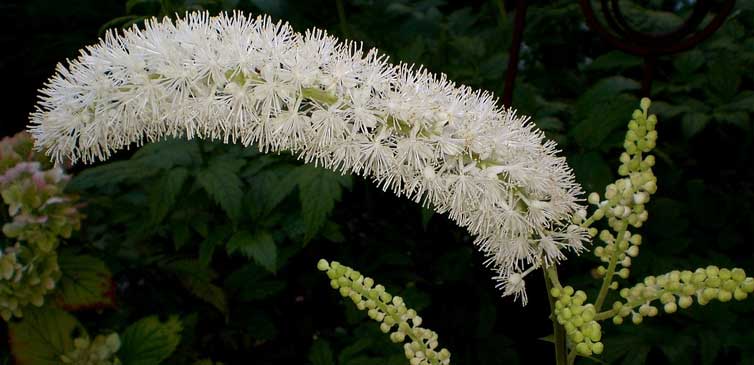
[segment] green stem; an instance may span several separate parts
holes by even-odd
[[[394,313],[390,314],[392,313],[388,310],[388,305],[382,302],[383,301],[379,298],[373,300],[376,304],[384,314],[391,317],[395,323],[397,325],[404,321],[399,316]],[[413,330],[413,328],[409,326],[406,330],[406,334],[411,340],[420,344],[424,347],[424,351],[426,354],[429,349],[425,343],[421,339]],[[360,290],[354,287],[351,288],[364,298],[369,298],[368,293],[364,290]],[[438,360],[436,359],[430,359],[431,365],[439,365]]]
[[[345,38],[350,38],[350,32],[348,24],[346,18],[345,10],[343,0],[336,0],[336,4],[338,15],[341,31]]]
[[[551,311],[550,318],[552,322],[553,326],[556,365],[567,365],[566,351],[567,353],[565,331],[562,325],[558,323],[554,313],[555,309],[555,301],[551,294],[551,289],[554,287],[561,288],[558,278],[555,266],[552,266],[542,269],[545,277],[545,283]]]
[[[607,270],[595,304],[595,311],[599,312],[606,299],[615,271],[617,264],[617,259],[619,255],[619,248],[624,238],[628,226],[628,222],[626,220],[622,225],[614,244],[614,250],[611,256]]]
[[[572,365],[574,364],[577,353],[575,348],[569,352],[567,359],[567,365]]]

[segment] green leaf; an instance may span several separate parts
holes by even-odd
[[[627,125],[638,102],[637,98],[623,93],[639,89],[639,84],[635,81],[624,77],[616,76],[601,80],[580,97],[577,103],[574,118],[577,123],[569,133],[579,145],[586,148],[593,149],[600,147],[610,134],[617,129],[622,129]]]
[[[320,338],[320,339],[315,340],[310,349],[308,358],[312,365],[335,365],[334,356],[330,344],[325,340]]]
[[[267,298],[277,294],[285,288],[286,282],[282,280],[277,280],[273,279],[269,272],[264,269],[259,265],[254,263],[250,263],[228,275],[224,284],[227,289],[237,292],[239,299],[243,301],[252,301]]]
[[[604,160],[602,156],[596,152],[590,152],[583,154],[572,155],[569,160],[569,164],[573,169],[578,181],[583,185],[584,189],[588,192],[596,192],[603,191],[604,187],[611,182],[613,178],[610,166]]]
[[[227,317],[228,313],[228,307],[225,293],[222,288],[215,285],[212,282],[217,276],[211,269],[195,260],[180,260],[171,262],[164,266],[169,271],[175,274],[181,284],[195,296],[212,305]]]
[[[298,182],[299,192],[299,197],[302,207],[302,214],[307,230],[305,237],[305,242],[314,237],[324,224],[334,207],[336,202],[340,200],[341,196],[342,188],[350,188],[351,184],[351,180],[349,176],[343,176],[325,169],[306,165],[298,168],[294,173]]]
[[[595,59],[588,65],[588,69],[596,71],[608,71],[623,70],[639,66],[642,64],[641,58],[626,53],[621,51],[612,51],[601,55]]]
[[[685,137],[690,138],[694,136],[704,129],[710,119],[708,114],[695,112],[685,113],[681,121],[682,130]]]
[[[130,160],[128,161],[117,161],[86,169],[81,173],[75,176],[68,185],[69,188],[76,190],[81,190],[98,187],[113,185],[126,181],[140,180],[155,174],[158,170],[142,164],[137,161]]]
[[[249,258],[253,258],[255,262],[271,272],[276,272],[277,248],[272,236],[267,230],[260,230],[253,233],[245,230],[240,230],[231,237],[227,244],[227,250],[229,254],[238,252]]]
[[[740,93],[729,103],[717,108],[717,110],[731,112],[735,111],[746,112],[754,112],[754,91],[747,90]]]
[[[189,174],[188,170],[184,168],[176,168],[171,170],[164,176],[160,177],[150,190],[149,206],[151,221],[156,224],[162,221],[162,220],[174,205],[177,197],[183,186]]]
[[[239,169],[245,164],[244,160],[219,157],[211,160],[206,168],[202,169],[198,174],[197,179],[199,183],[215,202],[219,204],[220,206],[233,221],[237,221],[240,217],[241,211],[241,202],[243,194],[241,190],[242,182],[238,175]]]
[[[690,50],[692,51],[684,52],[674,58],[673,64],[676,70],[682,74],[689,75],[697,71],[700,67],[704,65],[705,59],[703,52],[696,50]]]
[[[201,242],[199,252],[199,263],[203,266],[208,266],[210,263],[216,247],[224,241],[227,236],[228,231],[225,225],[220,227],[212,230],[206,238]]]
[[[103,261],[95,257],[68,253],[63,252],[59,258],[59,264],[62,274],[55,300],[58,305],[69,311],[92,308],[110,307],[114,305],[113,291],[114,287],[111,273]]]
[[[265,169],[260,172],[256,173],[248,180],[250,189],[247,199],[250,212],[253,217],[261,217],[267,215],[271,212],[287,197],[292,193],[298,182],[292,172],[297,170],[292,166],[287,164],[279,164],[269,168]]]
[[[133,155],[132,159],[136,160],[145,165],[160,169],[168,169],[177,166],[185,166],[201,163],[201,152],[198,145],[195,141],[189,141],[182,139],[168,139],[158,142],[148,144],[142,147]]]
[[[117,354],[123,365],[155,365],[159,364],[173,353],[180,342],[181,338],[182,325],[179,319],[175,316],[170,317],[167,321],[163,323],[155,316],[150,316],[142,319],[131,325],[126,329],[121,337],[121,347]]]
[[[61,309],[47,307],[39,308],[27,307],[24,311],[24,318],[20,321],[11,322],[8,326],[9,330],[9,344],[16,364],[33,365],[57,365],[61,364],[60,356],[74,350],[73,339],[75,335],[75,330],[83,331],[83,329],[75,318]]]

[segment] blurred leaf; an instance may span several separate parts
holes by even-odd
[[[572,168],[578,180],[587,192],[602,192],[607,185],[612,182],[613,178],[610,166],[604,160],[600,154],[596,152],[587,152],[589,153],[573,155],[569,160],[569,164]]]
[[[703,52],[697,49],[696,49],[681,53],[674,58],[673,64],[676,70],[682,74],[689,75],[696,71],[704,65],[705,59]]]
[[[82,309],[112,307],[114,303],[114,284],[111,273],[103,261],[91,256],[73,254],[64,251],[59,257],[59,264],[62,275],[58,284],[58,290],[54,301],[65,310],[74,311]]]
[[[8,326],[10,348],[16,363],[31,365],[58,365],[62,362],[59,357],[74,350],[73,341],[74,331],[81,328],[78,322],[74,317],[62,310],[48,307],[39,308],[25,307],[23,320],[11,322]]]
[[[241,212],[241,201],[243,194],[241,189],[242,183],[238,175],[239,169],[245,164],[244,160],[220,157],[209,160],[207,167],[201,170],[197,176],[198,182],[212,198],[215,202],[219,204],[229,217],[235,222],[239,219]]]
[[[182,325],[179,319],[174,316],[170,317],[166,322],[162,322],[155,316],[144,318],[129,326],[123,333],[121,337],[121,346],[117,354],[123,365],[155,365],[159,364],[166,359],[173,353],[180,342],[181,338]]]
[[[640,66],[642,63],[642,59],[636,56],[625,53],[625,52],[616,50],[601,55],[595,59],[588,65],[588,69],[596,71],[603,71],[624,70]]]
[[[161,7],[161,0],[128,0],[126,3],[126,13],[131,14],[157,15]]]
[[[263,311],[259,310],[251,310],[246,321],[247,323],[246,332],[255,339],[262,340],[266,340],[274,338],[278,332],[277,327],[273,321],[271,316]]]
[[[67,187],[76,190],[82,190],[91,188],[117,184],[126,181],[131,181],[140,180],[153,175],[158,172],[154,168],[143,164],[139,161],[131,160],[126,161],[117,161],[89,168],[74,177]]]
[[[313,343],[309,352],[309,361],[314,365],[335,365],[335,362],[333,353],[329,343],[323,339],[316,339]]]
[[[184,168],[176,168],[167,172],[165,176],[159,178],[155,184],[151,186],[150,191],[149,207],[151,220],[155,224],[161,222],[162,220],[174,205],[179,194],[189,174],[188,170]]]
[[[226,226],[221,226],[219,227],[215,227],[203,241],[201,242],[199,252],[199,263],[203,266],[209,266],[216,247],[223,243],[228,234],[228,230]]]
[[[694,136],[704,129],[710,119],[708,115],[703,113],[692,112],[684,114],[682,121],[682,129],[683,133],[686,138],[690,138]]]
[[[227,317],[228,313],[228,308],[226,296],[223,290],[211,282],[218,275],[206,266],[202,265],[196,260],[186,260],[184,259],[171,262],[163,266],[169,271],[175,274],[177,278],[183,286],[198,298],[212,305]]]
[[[231,237],[227,244],[227,250],[229,255],[238,252],[248,258],[253,258],[255,262],[271,272],[275,272],[277,268],[277,248],[271,234],[267,231],[263,230],[259,230],[252,233],[245,230],[240,230]]]
[[[239,298],[243,301],[252,301],[266,298],[277,294],[285,288],[286,282],[281,280],[277,280],[272,277],[270,273],[257,264],[250,263],[228,275],[225,281],[225,286],[234,291],[238,292]]]

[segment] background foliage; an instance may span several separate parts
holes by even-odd
[[[177,351],[165,363],[184,364],[208,358],[230,364],[251,362],[257,364],[403,364],[403,354],[364,315],[340,299],[314,265],[320,257],[339,260],[379,280],[421,312],[427,326],[439,332],[442,345],[452,350],[454,364],[512,364],[551,361],[551,344],[538,339],[551,333],[543,282],[529,283],[530,303],[525,309],[500,296],[467,234],[440,216],[433,216],[416,205],[384,193],[365,182],[303,165],[288,156],[264,156],[251,149],[208,142],[167,141],[120,154],[120,160],[92,168],[80,167],[69,188],[88,202],[81,231],[68,243],[104,260],[113,273],[116,306],[78,316],[90,331],[119,330],[153,313],[163,320],[178,314],[184,327]],[[631,272],[636,277],[703,265],[739,266],[753,273],[754,199],[754,125],[754,0],[739,0],[732,16],[714,36],[691,51],[660,59],[653,88],[653,110],[660,118],[657,168],[659,191],[649,208],[651,215],[641,254]],[[60,60],[76,56],[76,49],[94,42],[103,29],[140,22],[144,16],[171,14],[189,9],[239,9],[287,20],[299,31],[315,25],[381,49],[393,59],[422,64],[457,81],[501,94],[512,28],[512,13],[501,9],[497,1],[454,2],[439,0],[345,0],[345,22],[339,21],[335,1],[189,0],[72,1],[33,0],[0,5],[5,46],[0,65],[13,93],[5,97],[4,135],[23,129],[37,89]],[[576,1],[531,1],[513,105],[561,144],[584,189],[600,191],[613,179],[625,124],[637,102],[642,60],[611,49],[586,27]],[[739,303],[714,303],[646,321],[640,326],[606,324],[606,362],[622,364],[659,363],[677,364],[754,363],[754,314],[750,300]],[[692,2],[685,0],[621,1],[637,26],[650,32],[680,25]],[[562,276],[567,282],[598,289],[588,274],[598,261],[589,254],[569,260]],[[0,339],[0,363],[10,363],[7,341]]]

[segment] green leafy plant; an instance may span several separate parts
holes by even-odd
[[[511,364],[550,361],[550,352],[535,340],[549,333],[549,321],[541,321],[546,302],[535,276],[526,276],[531,302],[522,310],[499,298],[465,232],[428,210],[391,197],[358,180],[337,187],[339,194],[320,229],[308,240],[285,232],[302,232],[303,207],[298,183],[288,191],[286,170],[299,168],[290,156],[257,155],[240,157],[263,174],[244,176],[244,166],[228,179],[231,196],[243,196],[237,226],[220,204],[200,186],[191,164],[151,171],[148,164],[132,163],[127,151],[108,172],[103,164],[98,179],[77,187],[78,174],[67,190],[81,194],[87,218],[61,250],[98,258],[109,267],[116,306],[77,312],[78,321],[101,334],[122,333],[128,324],[158,311],[163,319],[180,312],[183,325],[181,341],[167,363],[210,363],[252,354],[258,363],[373,364],[406,364],[405,354],[349,303],[342,307],[323,293],[327,282],[310,276],[318,257],[338,257],[383,282],[389,292],[401,295],[442,336],[443,344],[453,351],[453,363]],[[751,111],[745,98],[751,90],[752,8],[748,1],[737,1],[735,11],[713,37],[691,51],[658,59],[651,110],[660,116],[662,137],[654,151],[659,190],[645,206],[651,217],[641,228],[641,258],[631,258],[630,275],[641,278],[663,272],[671,276],[673,268],[704,268],[711,262],[720,267],[753,268],[747,251],[752,217],[739,212],[751,210]],[[116,15],[163,16],[203,7],[212,11],[235,8],[288,20],[299,30],[315,25],[338,35],[344,22],[351,38],[382,49],[394,59],[422,64],[469,86],[500,92],[513,20],[511,10],[493,1],[467,4],[437,1],[345,1],[341,20],[332,2],[258,1],[171,1],[132,1],[107,7],[102,2],[84,1],[71,4],[37,1],[12,14],[16,20],[37,26],[26,46],[7,50],[28,64],[13,69],[26,79],[17,86],[31,95],[58,60],[73,56],[76,49],[95,40],[98,26]],[[532,2],[527,13],[525,39],[513,104],[562,147],[584,190],[600,192],[615,179],[626,118],[637,103],[642,59],[611,50],[580,25],[584,19],[574,1]],[[658,315],[650,320],[636,307],[645,324],[633,326],[600,319],[604,351],[599,360],[619,364],[661,363],[676,364],[748,363],[753,357],[750,301],[681,308],[684,294],[673,291],[677,314],[662,315],[670,301],[654,300]],[[623,1],[643,30],[661,32],[681,23],[692,7],[684,1],[644,2]],[[610,264],[591,254],[572,257],[559,273],[568,277],[572,301],[581,289],[593,306],[602,282],[597,266]],[[243,229],[242,238],[266,231],[273,237],[276,254],[274,273],[237,250],[229,255],[226,249],[229,239]],[[666,292],[657,275],[653,284],[622,298],[618,290],[609,289],[601,312],[614,318],[613,301],[629,304],[657,289]],[[210,156],[235,155],[237,148],[209,142],[163,141],[144,148],[173,144],[198,145],[202,167]],[[20,127],[28,110],[26,101],[7,105]],[[614,280],[632,291],[636,283],[621,279],[622,258],[617,260]],[[261,214],[282,189],[289,192],[265,214]],[[0,363],[12,362],[3,340]],[[57,298],[57,288],[45,297],[45,307]],[[59,255],[61,270],[65,281],[64,255]],[[578,363],[594,363],[588,358],[576,357]],[[74,31],[64,24],[81,24]],[[243,194],[231,194],[237,185]],[[236,204],[226,197],[226,207]]]

